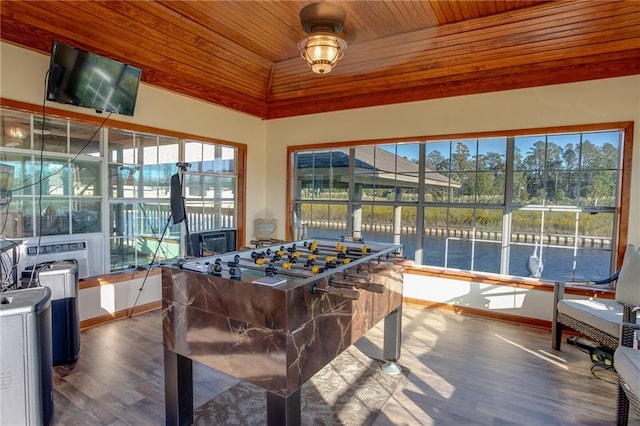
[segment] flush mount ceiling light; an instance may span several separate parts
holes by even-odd
[[[302,27],[308,35],[298,43],[302,58],[308,63],[314,73],[323,74],[329,73],[343,55],[347,47],[347,42],[337,35],[342,31],[346,17],[346,13],[341,7],[330,3],[322,2],[310,4],[301,9],[300,16]]]

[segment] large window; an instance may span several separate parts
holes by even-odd
[[[176,161],[179,157],[180,139],[116,129],[109,129],[108,136],[109,176],[110,187],[109,202],[110,258],[110,270],[117,270],[147,264],[153,260],[164,260],[178,257],[180,253],[180,226],[171,224],[170,215],[170,202],[171,174],[177,172]]]
[[[346,147],[294,150],[295,169],[292,220],[304,237],[360,237],[367,241],[386,241],[404,244],[404,255],[420,264],[446,268],[557,280],[589,280],[607,277],[615,266],[619,237],[618,220],[622,210],[621,192],[624,128],[591,126],[585,129],[573,128],[569,131],[530,133],[415,141]]]
[[[2,131],[0,163],[13,169],[12,201],[4,210],[0,227],[2,236],[8,238],[26,238],[41,236],[83,234],[101,231],[101,198],[102,194],[100,172],[102,161],[100,157],[100,143],[97,126],[76,123],[72,124],[66,120],[48,119],[43,122],[41,118],[22,113],[2,110]]]
[[[135,268],[186,254],[185,239],[187,230],[193,233],[236,227],[239,148],[235,146],[91,124],[34,114],[3,108],[0,115],[2,137],[0,141],[0,169],[3,173],[12,172],[11,202],[6,206],[0,204],[0,238],[39,241],[46,244],[47,238],[57,236],[56,242],[67,234],[84,240],[88,238],[104,246],[105,260],[102,271],[107,272]],[[176,196],[185,200],[188,227],[181,224],[174,224],[171,215],[171,179],[174,174],[180,175],[182,186]],[[101,262],[93,253],[89,253],[92,263]]]

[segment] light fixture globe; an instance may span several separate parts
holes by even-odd
[[[300,17],[303,28],[309,35],[298,43],[302,58],[308,63],[314,73],[325,74],[330,72],[342,56],[347,47],[347,42],[337,35],[342,31],[347,12],[335,4],[321,2],[305,6],[300,12]]]
[[[309,65],[314,73],[323,74],[329,73],[335,65],[339,59],[341,59],[344,51],[347,47],[347,43],[342,39],[330,33],[316,33],[307,37],[299,42],[298,46],[301,52],[301,56]]]

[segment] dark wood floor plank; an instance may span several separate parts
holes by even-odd
[[[401,363],[411,371],[405,383],[397,389],[375,422],[375,426],[398,425],[608,425],[615,423],[616,386],[608,381],[615,381],[615,373],[601,371],[598,378],[592,374],[588,355],[567,344],[560,353],[550,348],[550,331],[479,318],[461,316],[409,305],[403,307],[403,339]],[[83,345],[79,360],[72,366],[54,367],[54,425],[96,425],[131,426],[164,424],[164,386],[161,312],[154,311],[82,331]],[[237,383],[235,379],[194,362],[194,406],[199,406]],[[377,358],[382,357],[383,326],[379,324],[355,344],[367,355]]]

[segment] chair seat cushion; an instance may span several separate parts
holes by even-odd
[[[613,336],[619,336],[623,313],[623,305],[613,300],[603,299],[592,300],[572,299],[563,299],[558,302],[557,311]]]
[[[640,350],[624,346],[619,346],[614,353],[614,365],[618,374],[624,381],[635,395],[640,396]]]

